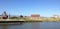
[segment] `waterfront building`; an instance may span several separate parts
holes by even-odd
[[[59,18],[59,15],[53,15],[54,18]]]
[[[40,15],[38,14],[32,14],[31,17],[31,19],[37,20],[40,19]]]

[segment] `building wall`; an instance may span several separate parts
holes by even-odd
[[[57,15],[53,15],[54,18],[59,18],[59,16]]]
[[[32,14],[31,17],[40,17],[40,15],[38,14]]]
[[[31,19],[36,19],[36,20],[40,19],[40,15],[38,14],[32,14],[31,17]]]

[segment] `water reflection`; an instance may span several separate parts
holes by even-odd
[[[0,29],[60,29],[60,22],[24,22],[26,23],[17,24],[13,24],[11,25],[9,24],[5,25],[7,24],[3,25],[0,25]]]
[[[8,23],[2,24],[4,23],[1,24],[0,22],[0,29],[9,29],[10,26],[17,26],[24,25],[24,23],[12,23],[10,24],[11,23],[6,24]]]
[[[8,25],[1,25],[0,23],[0,29],[7,29]]]
[[[40,22],[32,22],[31,25],[31,29],[40,29]]]
[[[40,29],[60,29],[60,22],[40,22]]]

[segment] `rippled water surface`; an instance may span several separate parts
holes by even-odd
[[[5,25],[0,25],[0,29],[4,29],[5,26],[6,28],[7,29],[60,29],[60,22],[28,22],[21,24],[17,25],[19,24],[13,25],[6,25],[4,26]]]

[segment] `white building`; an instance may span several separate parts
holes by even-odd
[[[54,18],[59,18],[59,15],[53,15]]]

